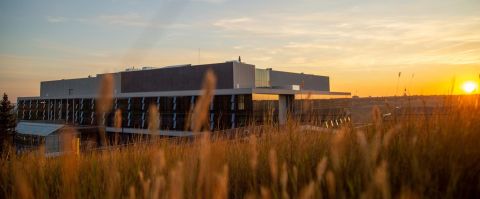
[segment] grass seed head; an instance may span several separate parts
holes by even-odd
[[[149,111],[148,112],[149,116],[148,129],[150,134],[154,135],[159,133],[160,121],[158,110],[156,105],[155,104],[151,104],[149,107]]]
[[[278,172],[277,159],[277,155],[275,150],[273,149],[272,148],[269,152],[269,160],[270,172],[272,180],[272,181],[276,183],[278,178]]]
[[[208,121],[209,109],[212,99],[214,95],[214,91],[216,86],[216,82],[217,80],[215,75],[212,70],[208,70],[205,75],[205,76],[202,87],[202,94],[196,104],[194,110],[192,118],[192,122],[191,126],[193,131],[197,132],[201,131],[204,127],[208,126]]]

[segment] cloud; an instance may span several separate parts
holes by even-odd
[[[256,18],[242,17],[222,19],[212,22],[213,26],[220,32],[220,36],[226,37],[237,42],[235,45],[261,47],[265,50],[256,51],[257,54],[266,54],[274,48],[278,53],[271,61],[283,65],[293,64],[325,66],[326,65],[352,70],[357,70],[369,68],[389,69],[405,65],[411,66],[417,64],[465,64],[480,63],[480,39],[477,34],[480,30],[480,18],[471,16],[455,17],[412,17],[408,16],[384,17],[379,18],[375,15],[350,15],[346,13],[305,13],[301,15],[279,13],[259,14]]]
[[[253,19],[246,17],[239,17],[241,18],[222,19],[219,20],[213,23],[214,26],[220,27],[226,29],[235,30],[248,29],[249,24],[250,25],[254,25],[252,24],[255,23]]]
[[[190,0],[193,2],[198,2],[213,3],[217,4],[219,3],[223,3],[229,0]]]
[[[100,23],[112,25],[129,26],[145,27],[149,25],[148,20],[143,16],[136,13],[128,13],[124,14],[101,15],[94,17],[71,18],[68,18],[60,16],[47,16],[47,21],[51,23],[61,23],[70,21],[74,22],[83,23]]]
[[[47,16],[46,18],[49,23],[58,23],[67,22],[69,19],[65,17],[59,16]]]
[[[111,25],[132,26],[141,27],[145,27],[149,25],[150,24],[148,20],[143,16],[136,13],[126,13],[128,14],[112,15],[101,15],[96,18],[101,22],[106,23]]]
[[[164,21],[158,20],[153,20],[148,17],[134,12],[122,14],[105,14],[96,16],[88,17],[71,18],[59,17],[47,17],[47,20],[51,23],[71,22],[88,25],[104,25],[126,27],[151,28],[157,28],[180,29],[186,29],[195,26],[195,24],[183,23],[172,23]]]
[[[299,42],[290,42],[284,46],[284,48],[297,49],[323,49],[334,50],[338,50],[345,49],[345,48],[338,45],[334,45],[320,44],[313,42],[307,42],[303,43]]]

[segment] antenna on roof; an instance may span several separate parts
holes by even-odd
[[[241,62],[239,63],[243,62],[241,60],[241,56],[238,57],[238,62]]]

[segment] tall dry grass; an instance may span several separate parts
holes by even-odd
[[[446,105],[449,109],[447,114],[408,117],[393,121],[384,121],[378,109],[372,114],[374,125],[360,129],[349,127],[338,129],[327,129],[320,131],[304,130],[292,119],[283,127],[271,123],[260,129],[251,127],[249,137],[242,139],[227,139],[223,136],[206,132],[194,140],[160,140],[147,144],[136,144],[129,147],[77,155],[71,153],[55,158],[45,158],[40,151],[0,161],[0,193],[5,198],[386,198],[480,198],[480,109],[480,96],[450,97]],[[198,100],[192,119],[192,129],[198,132],[205,131],[205,115],[214,87],[213,78],[204,82],[206,96]],[[158,128],[156,107],[149,108],[151,123],[149,130],[154,133]]]
[[[110,111],[113,105],[114,83],[113,75],[111,74],[106,74],[102,76],[102,77],[99,90],[98,93],[98,97],[96,100],[95,109],[96,107],[96,117],[98,121],[97,122],[99,126],[104,127],[106,124],[106,118]],[[101,146],[105,146],[107,143],[105,128],[98,128],[100,141]]]

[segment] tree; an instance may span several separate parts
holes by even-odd
[[[11,103],[8,98],[8,94],[4,93],[2,100],[0,103],[0,143],[1,147],[0,150],[3,151],[4,149],[5,144],[11,144],[11,141],[15,132],[16,123],[16,119],[15,115],[13,111],[14,107]]]

